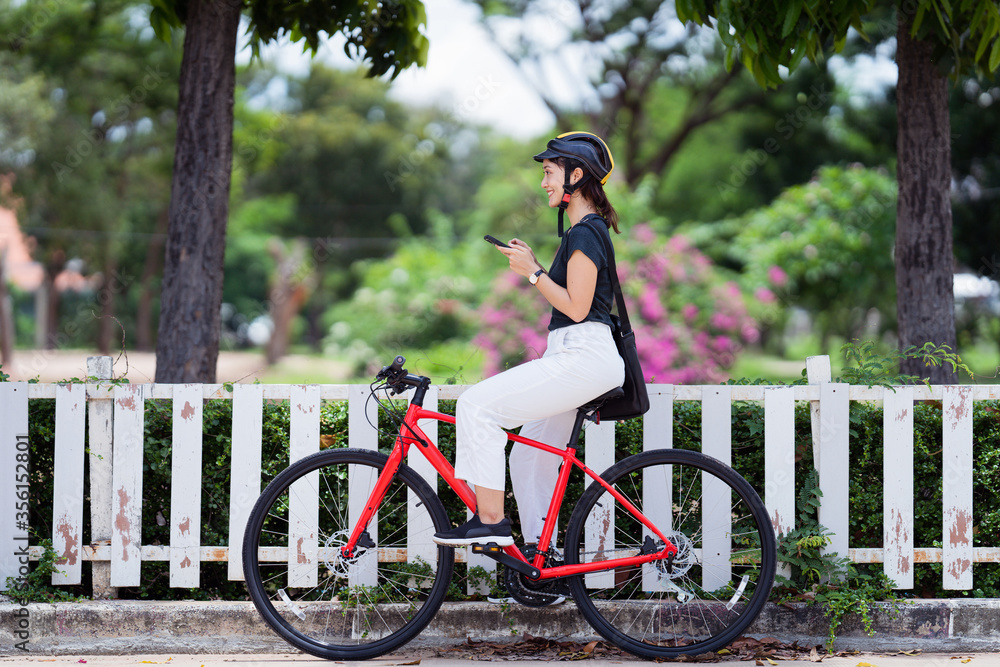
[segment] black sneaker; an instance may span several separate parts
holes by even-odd
[[[477,544],[496,543],[499,547],[508,546],[514,543],[509,519],[505,518],[496,524],[484,524],[476,513],[471,519],[464,524],[451,530],[435,534],[432,539],[435,543],[445,546],[466,546]]]

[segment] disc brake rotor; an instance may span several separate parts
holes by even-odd
[[[350,531],[343,530],[332,534],[324,541],[323,546],[324,555],[323,563],[335,577],[346,578],[351,565],[355,564],[369,549],[359,544],[355,546],[354,555],[349,558],[344,558],[340,548],[347,543],[350,537]]]
[[[691,539],[681,532],[672,531],[664,534],[677,549],[677,553],[671,559],[655,561],[660,580],[674,580],[682,577],[698,562]]]

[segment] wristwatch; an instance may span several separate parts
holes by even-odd
[[[544,269],[540,269],[528,277],[529,282],[531,285],[535,285],[541,275],[545,273]]]

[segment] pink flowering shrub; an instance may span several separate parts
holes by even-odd
[[[638,225],[615,238],[618,271],[647,381],[666,384],[712,383],[724,380],[736,357],[745,346],[757,342],[759,334],[757,323],[748,311],[748,298],[733,281],[726,280],[707,258],[681,236],[662,239],[647,225]],[[486,354],[485,374],[490,375],[539,356],[544,352],[550,308],[544,298],[520,276],[507,272],[495,281],[493,293],[480,308],[480,329],[474,341]],[[757,294],[756,299],[767,298],[765,294]]]

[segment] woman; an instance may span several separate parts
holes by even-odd
[[[505,459],[506,433],[502,430],[523,425],[521,435],[557,447],[566,447],[579,406],[624,383],[624,365],[611,336],[610,310],[614,301],[604,241],[597,234],[607,234],[609,226],[619,233],[617,215],[602,189],[614,166],[610,151],[601,138],[585,132],[565,133],[550,141],[545,151],[533,157],[543,166],[542,188],[547,192],[549,207],[559,207],[559,234],[563,240],[547,273],[528,245],[519,239],[511,239],[509,248],[497,247],[509,260],[510,269],[529,280],[553,307],[545,355],[492,377],[470,388],[459,398],[456,409],[457,431],[456,476],[474,485],[478,511],[466,524],[433,536],[436,543],[455,547],[492,541],[503,547],[513,544],[510,520],[504,517]],[[561,458],[515,442],[510,455],[511,477],[525,543],[537,543],[561,462]],[[581,221],[594,219],[605,224],[577,226]],[[563,213],[569,218],[570,229],[563,235]]]

